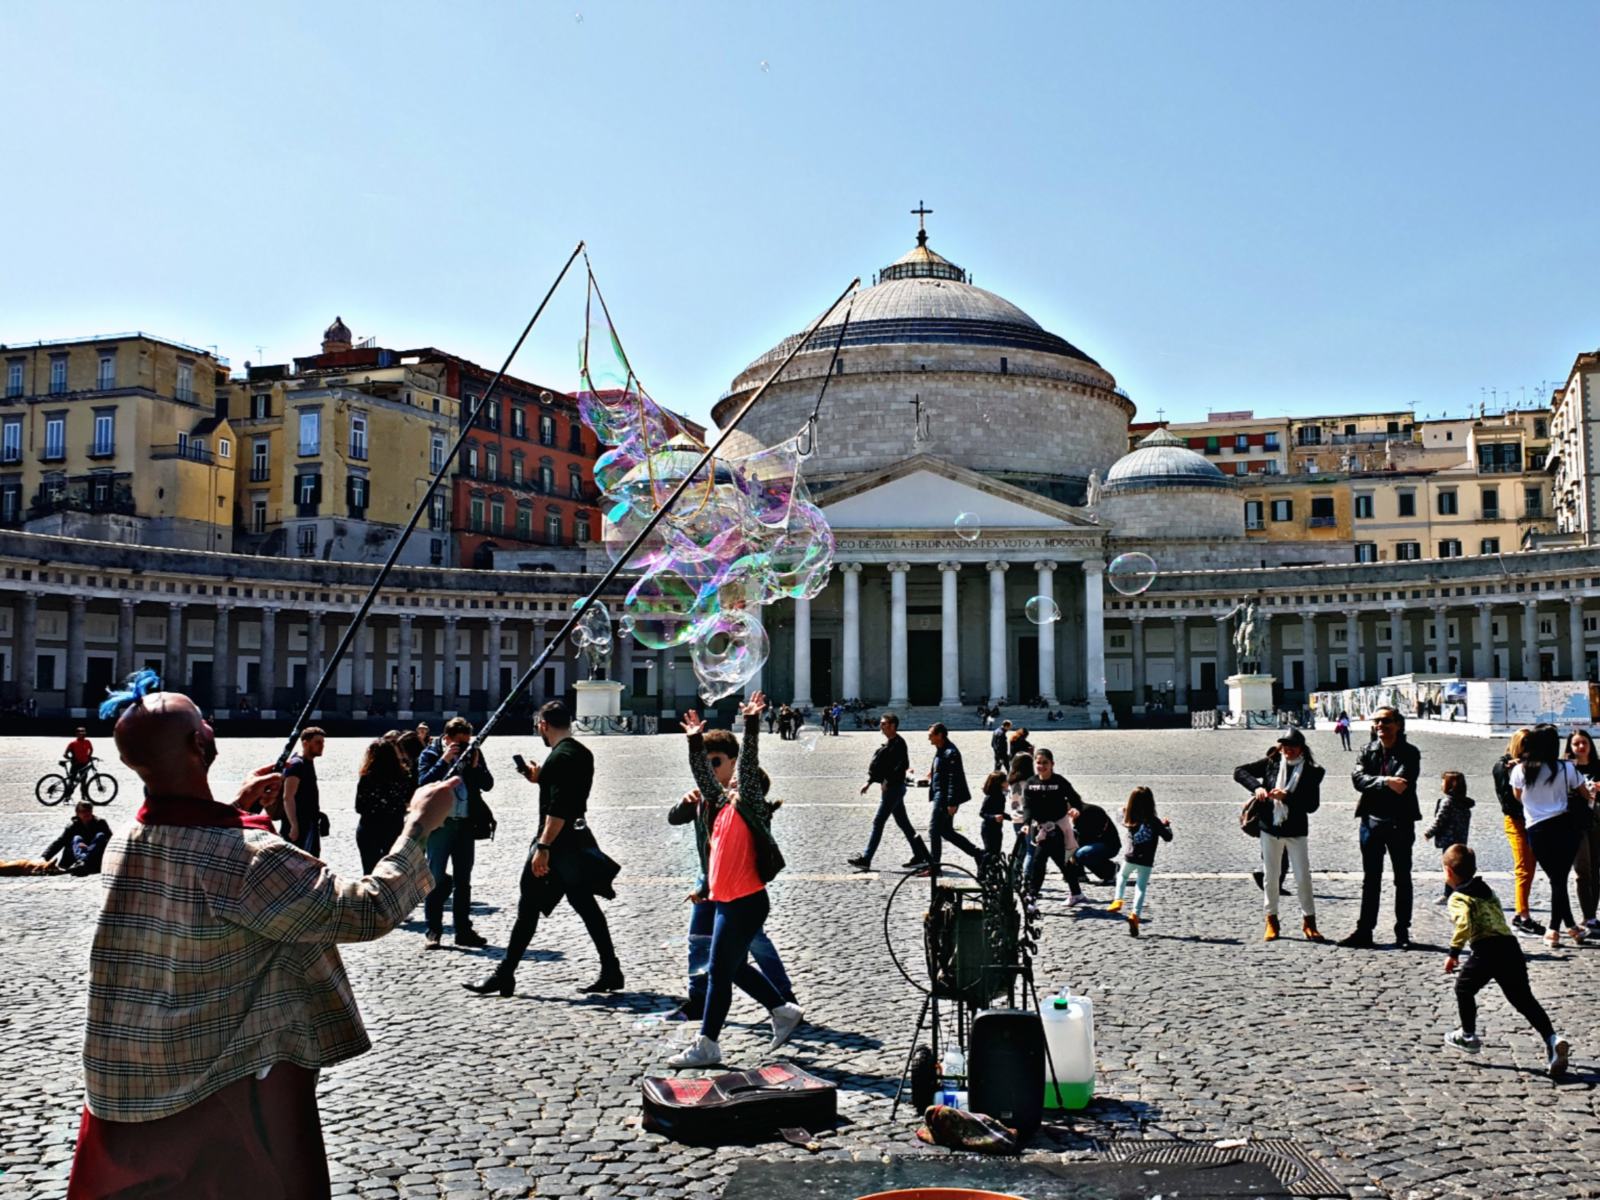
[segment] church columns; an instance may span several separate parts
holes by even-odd
[[[1219,700],[1225,691],[1227,678],[1233,673],[1232,658],[1232,638],[1229,626],[1231,618],[1225,615],[1215,618],[1216,626],[1216,675]]]
[[[74,716],[84,715],[84,694],[86,679],[86,658],[85,629],[86,597],[72,594],[69,599],[67,634],[67,664],[65,694],[66,704]]]
[[[1405,673],[1404,629],[1405,625],[1403,608],[1395,607],[1389,609],[1391,634],[1391,674],[1397,675]]]
[[[1491,604],[1487,602],[1480,602],[1477,607],[1477,630],[1474,642],[1474,676],[1479,679],[1488,679],[1494,676],[1495,671],[1492,641],[1493,633]]]
[[[1105,667],[1103,589],[1104,562],[1099,560],[1085,560],[1082,565],[1085,588],[1085,658],[1084,663],[1086,691],[1090,720],[1097,723],[1108,711],[1105,686]]]
[[[961,563],[948,561],[938,564],[941,575],[941,689],[940,706],[947,708],[960,708],[958,574]]]
[[[1538,643],[1537,600],[1524,600],[1522,606],[1521,643],[1522,676],[1524,680],[1537,681],[1540,675],[1539,666]]]
[[[1007,677],[1007,647],[1005,573],[1010,564],[1002,561],[989,561],[986,566],[989,572],[990,598],[990,657],[989,676],[991,705],[1005,700],[1008,688]]]
[[[412,651],[413,616],[407,613],[403,613],[398,616],[397,647],[398,657],[396,691],[397,718],[408,720],[413,716],[414,697],[412,675],[413,668]]]
[[[1583,601],[1579,598],[1569,600],[1569,653],[1567,678],[1571,680],[1582,680],[1588,678],[1587,665],[1587,656],[1584,643],[1583,612]]]
[[[1448,607],[1441,604],[1434,608],[1436,671],[1441,674],[1450,674],[1450,657],[1448,627]]]
[[[1145,665],[1144,616],[1136,613],[1130,616],[1131,626],[1132,660],[1132,712],[1137,715],[1142,715],[1145,711]]]
[[[501,696],[501,685],[500,680],[502,663],[501,634],[504,618],[499,614],[491,614],[488,618],[488,627],[486,634],[488,641],[488,678],[486,682],[485,706],[491,712],[498,706]]]
[[[1317,634],[1315,615],[1311,613],[1302,614],[1303,668],[1304,690],[1308,696],[1319,689]]]
[[[1186,619],[1182,614],[1173,617],[1174,641],[1174,684],[1173,711],[1179,715],[1189,711],[1188,697],[1189,680],[1188,645]]]
[[[352,717],[359,719],[366,717],[373,692],[379,689],[367,687],[368,662],[373,660],[380,650],[370,623],[364,621],[351,638],[349,650],[351,713]],[[374,675],[381,674],[374,669]]]
[[[458,616],[446,614],[443,618],[443,664],[441,684],[437,705],[443,715],[447,717],[451,715],[456,706],[457,676],[457,650]]]
[[[25,702],[33,698],[37,683],[37,616],[40,593],[30,591],[22,594],[18,619],[18,652],[14,675],[18,685],[18,698]]]
[[[794,599],[794,676],[791,703],[795,708],[808,708],[812,705],[811,691],[812,677],[811,654],[811,601],[804,597]]]
[[[1354,689],[1364,686],[1363,677],[1364,673],[1360,643],[1360,620],[1358,611],[1353,608],[1346,611],[1346,647],[1347,687]]]
[[[116,673],[117,680],[124,680],[134,672],[136,601],[130,598],[124,598],[119,601],[118,646]]]
[[[213,639],[213,663],[211,709],[214,715],[228,716],[235,693],[231,622],[232,605],[218,604],[214,612]]]
[[[1049,617],[1049,611],[1054,605],[1054,563],[1041,561],[1034,564],[1037,574],[1038,594],[1045,603],[1046,617],[1038,626],[1038,647],[1039,689],[1045,705],[1051,707],[1057,703],[1056,686],[1055,621]]]
[[[163,685],[166,690],[175,691],[183,689],[185,685],[183,633],[184,603],[179,601],[168,601],[166,650],[163,675]]]
[[[889,708],[904,708],[909,706],[907,631],[907,602],[906,581],[910,563],[897,562],[888,564],[891,589],[890,683]]]
[[[271,718],[276,716],[277,667],[277,609],[265,606],[260,611],[258,694],[256,701],[262,717]]]
[[[859,700],[861,696],[860,607],[860,579],[862,563],[845,563],[840,565],[843,586],[842,677],[843,697],[847,700]]]

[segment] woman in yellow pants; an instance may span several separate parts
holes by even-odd
[[[1545,928],[1531,917],[1529,910],[1530,895],[1536,864],[1525,826],[1522,807],[1510,784],[1510,773],[1522,756],[1523,742],[1528,731],[1524,729],[1513,734],[1505,753],[1493,769],[1493,781],[1502,812],[1505,832],[1513,857],[1514,902],[1515,914],[1510,923],[1515,930],[1531,936],[1541,936]]]

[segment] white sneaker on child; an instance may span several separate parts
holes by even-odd
[[[720,1065],[722,1061],[719,1043],[702,1034],[696,1037],[690,1045],[667,1060],[667,1065],[674,1068],[686,1068],[707,1067]]]
[[[1549,1058],[1548,1063],[1549,1074],[1554,1078],[1558,1078],[1564,1074],[1568,1066],[1570,1047],[1569,1041],[1564,1035],[1554,1034],[1548,1041]]]
[[[802,1020],[803,1012],[797,1004],[785,1003],[771,1010],[773,1034],[768,1051],[776,1051],[790,1039]]]

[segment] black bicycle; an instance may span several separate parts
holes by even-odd
[[[118,783],[115,777],[97,769],[98,758],[93,757],[75,772],[69,759],[61,760],[62,773],[49,773],[37,781],[35,792],[36,798],[42,805],[53,807],[71,798],[74,792],[80,791],[84,799],[97,807],[114,801],[118,791]]]

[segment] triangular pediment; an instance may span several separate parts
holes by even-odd
[[[1014,530],[1098,530],[1102,528],[1081,510],[1045,498],[1011,484],[996,480],[926,454],[909,459],[827,490],[817,500],[834,530],[951,530],[958,514],[971,513],[985,531]]]

